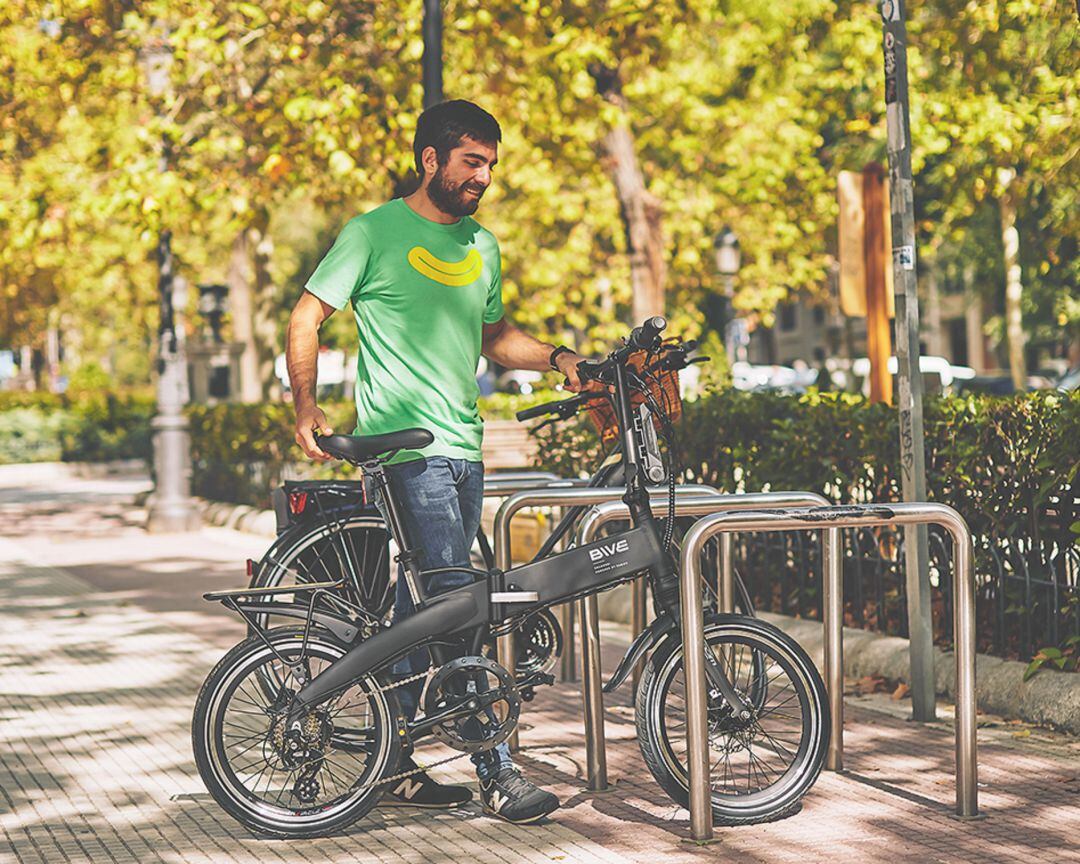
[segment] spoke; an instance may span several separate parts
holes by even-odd
[[[262,746],[263,741],[256,741],[254,742],[238,752],[232,754],[231,759],[235,760],[243,756],[256,747]]]
[[[266,731],[258,731],[252,734],[244,736],[238,736],[227,734],[227,733],[222,736],[225,741],[225,746],[230,748],[242,745],[247,742],[256,739],[264,739],[266,735]]]
[[[791,762],[794,762],[795,752],[790,749],[785,745],[793,742],[786,742],[773,736],[757,723],[758,730],[769,740],[773,747],[783,751],[783,754],[777,751],[778,756],[786,755],[791,757]]]
[[[762,783],[758,787],[759,790],[764,788],[771,784],[768,774],[770,772],[779,777],[783,775],[770,768],[765,762],[755,755],[748,746],[747,752],[749,757],[748,764],[752,769],[754,777],[761,777]]]
[[[768,710],[774,711],[786,705],[792,701],[798,699],[799,693],[793,690],[793,694],[781,702],[774,705]]]
[[[266,703],[261,704],[249,698],[239,695],[239,693],[234,693],[233,699],[242,703],[250,705],[261,710],[258,712],[265,716]]]
[[[248,716],[254,716],[262,718],[264,720],[268,719],[268,715],[263,711],[251,711],[231,708],[228,709],[230,714],[238,714]]]

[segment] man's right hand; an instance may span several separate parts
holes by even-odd
[[[334,433],[328,422],[323,411],[316,406],[297,410],[296,429],[295,441],[310,459],[321,462],[331,461],[332,457],[319,448],[315,441],[315,434],[326,436]]]

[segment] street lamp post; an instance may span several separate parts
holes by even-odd
[[[424,48],[422,62],[423,104],[425,109],[443,101],[443,74],[442,41],[443,20],[441,4],[441,0],[424,0],[423,37]]]
[[[158,286],[160,307],[158,358],[157,410],[151,424],[154,442],[155,489],[148,502],[147,529],[154,533],[189,531],[199,527],[199,513],[190,495],[190,443],[187,420],[182,411],[187,399],[187,366],[183,343],[177,336],[174,302],[175,275],[170,230],[162,229],[159,234],[157,253],[159,268]],[[172,53],[166,32],[145,45],[140,57],[150,95],[158,102],[169,91]],[[160,167],[161,172],[168,170],[168,144],[163,140]]]
[[[736,322],[733,303],[735,279],[741,266],[741,253],[739,241],[735,233],[729,226],[725,225],[714,240],[714,250],[717,269],[722,278],[723,294],[725,301],[725,323],[723,336],[729,363],[734,363],[741,350],[740,324]]]

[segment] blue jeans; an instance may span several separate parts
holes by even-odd
[[[409,540],[415,546],[420,570],[457,566],[471,566],[470,551],[479,527],[483,500],[483,463],[435,456],[384,467],[394,492]],[[472,755],[479,779],[485,780],[512,763],[508,746],[504,743],[494,750]],[[446,572],[425,579],[424,591],[433,596],[471,582],[473,575],[466,572]],[[428,650],[421,649],[395,663],[391,672],[400,678],[426,670],[430,664]],[[394,613],[395,622],[407,618],[414,610],[404,574],[404,568],[399,564]],[[412,719],[416,714],[423,681],[397,688],[396,693],[406,717]],[[385,520],[387,514],[380,494],[368,488]]]

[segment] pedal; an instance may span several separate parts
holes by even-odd
[[[518,680],[516,683],[524,701],[531,701],[532,695],[525,696],[525,691],[532,691],[539,686],[552,686],[555,682],[555,678],[552,674],[538,671]]]

